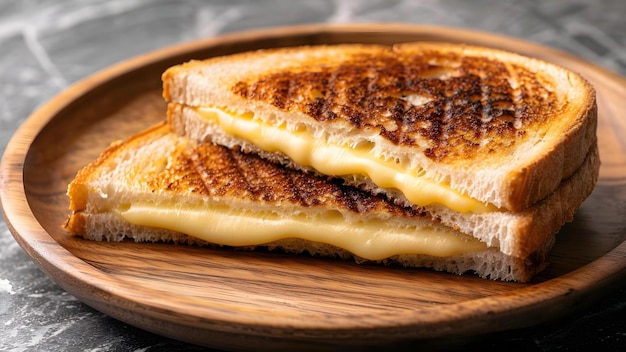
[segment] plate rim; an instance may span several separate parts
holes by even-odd
[[[7,226],[15,239],[44,272],[67,291],[76,295],[72,285],[82,285],[111,305],[111,298],[127,300],[135,306],[150,309],[165,309],[161,306],[150,306],[150,302],[140,301],[121,292],[112,292],[100,282],[89,282],[89,272],[97,269],[75,256],[61,245],[61,254],[46,256],[45,243],[54,240],[36,219],[28,203],[23,182],[24,165],[32,143],[55,117],[84,93],[126,74],[175,56],[185,55],[203,48],[234,41],[243,41],[262,36],[266,38],[279,37],[288,33],[292,35],[377,32],[390,34],[403,32],[431,34],[444,30],[452,33],[510,41],[524,42],[529,45],[590,66],[599,73],[626,87],[626,80],[613,72],[570,54],[520,39],[474,30],[413,24],[361,23],[357,24],[315,24],[274,27],[265,29],[237,32],[169,46],[131,58],[103,69],[82,79],[68,87],[39,107],[19,126],[7,144],[0,166],[0,201]],[[457,321],[470,321],[479,307],[481,312],[487,307],[496,316],[512,316],[531,305],[547,302],[545,297],[572,305],[588,295],[598,294],[599,289],[616,285],[626,273],[626,240],[603,256],[567,274],[515,290],[515,294],[499,294],[458,303],[435,306],[432,310],[453,309]],[[263,320],[263,328],[292,330],[296,329],[325,331],[330,325],[302,324],[295,327],[273,318]],[[403,316],[403,321],[409,321],[403,326],[388,324],[375,327],[382,329],[408,329],[421,326],[423,320],[412,321],[413,310],[389,313],[393,316]],[[354,326],[341,326],[345,329],[361,329],[356,319]],[[587,275],[600,269],[607,276]],[[76,271],[67,271],[68,257]],[[581,276],[587,277],[586,285],[575,279]],[[237,325],[244,324],[237,318],[229,323]],[[251,322],[249,328],[260,327],[257,321]],[[518,321],[519,328],[537,324],[533,322],[525,326]],[[89,301],[91,297],[82,297],[82,302]],[[29,210],[16,212],[21,207]],[[58,275],[65,277],[58,281]],[[595,288],[589,291],[589,284]],[[473,328],[480,329],[480,323]],[[503,304],[512,300],[516,302]],[[74,284],[67,284],[68,280]]]

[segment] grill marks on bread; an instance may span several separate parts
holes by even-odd
[[[335,61],[319,60],[304,68],[268,73],[248,81],[240,81],[230,88],[236,94],[246,98],[265,102],[285,111],[306,113],[318,121],[342,120],[358,129],[374,129],[394,145],[420,147],[425,156],[444,163],[447,158],[471,158],[496,150],[513,146],[516,139],[524,138],[524,129],[536,124],[541,124],[564,107],[558,105],[551,86],[539,76],[520,66],[482,57],[463,56],[453,53],[397,51],[391,50],[360,52]]]
[[[363,213],[371,211],[387,213],[391,216],[423,216],[424,214],[419,207],[405,207],[394,204],[382,195],[373,195],[350,186],[345,185],[342,180],[295,171],[263,160],[257,156],[209,143],[203,143],[176,155],[174,160],[161,170],[156,171],[149,176],[148,184],[153,191],[165,190],[172,192],[190,193],[220,198],[227,197],[248,201],[309,207],[321,206],[348,210],[358,213]]]

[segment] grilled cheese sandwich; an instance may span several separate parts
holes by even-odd
[[[168,104],[167,121],[106,149],[99,158],[81,170],[67,188],[72,214],[65,226],[70,234],[96,240],[169,241],[252,249],[260,246],[284,251],[431,268],[461,274],[469,271],[486,278],[526,282],[543,269],[559,228],[572,217],[596,184],[600,164],[595,133],[597,115],[593,89],[579,75],[548,63],[493,49],[443,43],[416,43],[393,46],[359,45],[317,46],[264,50],[186,63],[169,68],[163,75],[164,97]]]

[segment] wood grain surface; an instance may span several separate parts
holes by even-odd
[[[400,343],[405,341],[467,336],[530,326],[555,319],[584,303],[593,302],[626,275],[626,84],[624,78],[564,53],[515,39],[490,34],[442,28],[401,25],[313,25],[234,34],[173,47],[132,59],[81,81],[36,111],[14,135],[2,160],[0,177],[2,206],[12,234],[29,255],[64,289],[98,310],[140,328],[185,341],[226,349],[321,349],[333,346]],[[69,237],[60,227],[68,216],[65,189],[77,170],[96,157],[112,141],[122,139],[166,117],[159,76],[167,67],[187,60],[268,47],[306,44],[351,42],[390,43],[416,40],[432,40],[470,43],[511,50],[562,65],[582,74],[596,87],[599,110],[598,132],[602,164],[599,183],[591,197],[584,203],[573,221],[562,229],[550,258],[551,266],[528,284],[484,280],[470,275],[461,276],[418,269],[359,265],[349,262],[263,252],[247,252],[164,244],[100,243]]]

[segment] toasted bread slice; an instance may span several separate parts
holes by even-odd
[[[170,104],[170,121],[179,132],[200,140],[206,138],[231,147],[238,146],[278,162],[339,177],[372,191],[382,191],[405,204],[432,205],[421,202],[421,194],[411,195],[411,186],[385,185],[386,176],[378,180],[367,170],[331,172],[318,165],[298,161],[289,147],[261,146],[247,135],[206,117],[201,108],[215,109],[267,126],[278,126],[290,132],[300,133],[340,148],[364,149],[373,158],[399,165],[400,169],[437,185],[448,187],[453,194],[450,201],[434,201],[452,209],[462,196],[493,209],[517,212],[526,210],[545,199],[578,170],[595,147],[597,113],[594,89],[579,75],[552,64],[507,52],[486,48],[444,43],[412,43],[393,46],[357,45],[316,46],[265,50],[190,62],[170,68],[163,75],[164,97]]]
[[[252,155],[210,143],[196,143],[171,131],[167,124],[159,124],[122,142],[114,143],[102,153],[100,157],[80,171],[67,188],[72,214],[64,227],[71,234],[94,240],[120,241],[128,237],[138,241],[153,241],[234,246],[238,248],[253,249],[260,246],[292,252],[400,264],[413,267],[426,267],[460,274],[471,271],[482,277],[505,280],[527,281],[545,265],[548,253],[554,242],[554,235],[539,242],[532,240],[533,252],[524,258],[506,255],[495,246],[491,246],[434,221],[418,207],[397,205],[382,195],[372,195],[338,180],[285,168]]]

